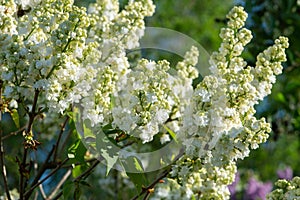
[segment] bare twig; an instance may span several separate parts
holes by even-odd
[[[49,162],[48,162],[50,158],[53,153],[54,149],[54,145],[53,147],[48,154],[46,159],[45,159],[44,163],[40,169],[35,177],[35,178],[31,184],[31,187],[36,184],[45,171],[49,168]]]
[[[159,175],[158,178],[155,179],[151,184],[144,188],[142,190],[139,194],[132,198],[132,200],[136,200],[144,194],[146,193],[145,198],[144,196],[144,200],[148,199],[152,189],[153,189],[156,184],[160,182],[160,180],[164,178],[168,175],[171,170],[171,167],[169,167]],[[183,156],[184,152],[183,149],[181,149],[178,155],[175,157],[174,162],[178,160],[179,158]]]
[[[23,200],[26,183],[24,185],[24,180],[27,179],[25,173],[27,173],[26,170],[26,162],[28,149],[27,148],[25,144],[24,146],[24,152],[22,160],[19,167],[20,173],[20,186],[19,184],[20,199]],[[25,131],[25,134],[28,135],[32,132],[32,128],[34,120],[34,119],[36,116],[36,108],[39,95],[40,91],[36,89],[35,91],[33,103],[32,107],[31,112],[28,113],[29,117],[29,121],[27,127]]]
[[[69,168],[75,166],[81,165],[82,163],[81,162],[77,162],[75,163],[67,164],[61,167],[64,168]],[[96,161],[94,160],[98,160],[96,158],[92,158],[84,161],[86,162],[84,163],[90,163]]]
[[[41,185],[40,183],[39,187],[41,194],[43,198],[43,199],[47,199],[47,197],[44,191],[42,183]]]
[[[69,116],[67,116],[64,122],[61,126],[60,132],[58,138],[54,147],[55,148],[54,151],[53,161],[55,162],[57,157],[57,153],[58,151],[59,145],[62,135],[65,130],[65,128],[69,119]]]
[[[26,134],[28,134],[32,129],[32,127],[34,119],[35,118],[37,113],[36,112],[37,103],[40,91],[36,89],[35,92],[33,103],[31,112],[28,113],[29,117],[29,122],[26,130]]]
[[[96,160],[91,167],[81,174],[74,179],[73,182],[76,182],[90,174],[90,173],[101,161],[100,160]]]
[[[46,177],[39,181],[35,184],[27,191],[24,194],[25,198],[28,199],[30,195],[31,195],[35,188],[41,184],[53,175],[60,169],[61,169],[61,165],[62,166],[70,159],[68,158],[67,158],[61,163],[46,176]]]
[[[19,190],[20,194],[20,199],[23,200],[24,186],[24,178],[26,171],[25,169],[26,165],[27,150],[24,146],[24,151],[23,156],[22,163],[19,163],[20,167],[19,165],[20,179],[19,188],[20,192]]]
[[[81,179],[84,178],[90,174],[91,172],[103,159],[102,158],[98,160],[95,160],[95,161],[90,168],[89,168],[84,172],[78,176],[74,179],[73,178],[72,182],[77,182]],[[57,200],[58,199],[62,196],[63,192],[62,191],[58,193],[53,199],[53,200]]]
[[[16,131],[9,133],[9,134],[2,137],[2,140],[8,139],[10,137],[14,135],[16,135],[20,133],[21,133],[26,129],[27,125],[26,125],[22,127]]]
[[[58,140],[57,141],[55,146],[54,144],[52,148],[49,152],[47,156],[47,157],[43,163],[43,164],[35,177],[32,183],[31,182],[31,187],[33,187],[39,180],[46,170],[51,168],[55,166],[56,166],[56,156],[58,147],[59,143],[59,141],[66,125],[69,118],[68,116],[67,118],[61,127],[61,129]],[[53,164],[49,162],[51,157],[54,154]]]
[[[151,189],[158,183],[159,183],[160,180],[166,177],[169,173],[171,169],[170,167],[168,168],[156,179],[148,186],[147,187],[142,189],[142,190],[139,194],[132,198],[132,200],[136,200],[144,194],[146,193],[145,199],[146,198],[147,198],[149,194]]]
[[[40,184],[39,180],[47,169],[50,169],[55,167],[56,170],[57,168],[57,164],[56,160],[58,147],[61,136],[64,131],[64,129],[69,119],[69,117],[67,117],[63,124],[62,123],[61,128],[58,139],[56,142],[56,143],[49,152],[47,156],[47,157],[43,163],[43,164],[39,170],[32,183],[31,184],[30,188],[32,188],[36,186],[34,185]],[[30,190],[26,192],[26,197],[28,197],[30,196],[32,192],[29,192]],[[53,162],[49,162],[52,155],[54,155],[54,157]],[[60,165],[60,167],[61,169],[63,165]],[[46,199],[47,197],[45,196],[44,198]]]
[[[144,196],[143,200],[148,200],[151,194],[149,191],[147,194],[146,192],[145,198]]]
[[[58,200],[63,194],[63,192],[61,191],[51,200]]]
[[[49,196],[47,199],[48,200],[49,200],[53,199],[55,195],[58,191],[60,188],[64,183],[70,175],[71,173],[71,169],[69,169],[57,185],[53,191]]]
[[[3,179],[5,191],[7,196],[8,200],[11,200],[11,195],[10,197],[9,189],[7,181],[6,169],[4,161],[4,151],[2,137],[3,132],[2,125],[2,110],[1,112],[2,106],[2,90],[3,82],[4,81],[0,80],[0,166]]]
[[[70,129],[67,133],[67,135],[66,135],[64,140],[61,144],[60,152],[61,151],[67,146],[67,144],[70,140],[69,139],[72,133],[72,129]]]

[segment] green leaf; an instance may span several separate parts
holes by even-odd
[[[85,161],[84,157],[87,150],[80,139],[79,139],[77,140],[76,140],[74,144],[68,149],[68,156],[70,159],[74,159],[75,162],[85,163]]]
[[[142,166],[142,164],[138,158],[134,156],[128,156],[123,162],[122,160],[122,164],[125,170],[127,175],[134,184],[136,188],[137,192],[139,192],[149,184],[148,178],[147,177]],[[133,172],[139,172],[137,173],[131,173]]]
[[[72,197],[75,191],[74,185],[73,185],[74,183],[70,181],[69,181],[65,183],[63,187],[63,198],[66,200],[72,199]]]
[[[281,92],[279,93],[278,93],[276,97],[277,101],[282,102],[280,103],[285,103],[286,101],[285,97]]]
[[[192,196],[191,200],[196,200],[195,195],[192,195]]]
[[[84,137],[94,137],[95,135],[92,130],[92,129],[88,127],[91,127],[90,122],[89,120],[85,120],[83,124],[83,127]]]
[[[15,124],[18,129],[20,128],[19,115],[17,109],[12,109],[14,110],[11,110],[10,114]]]
[[[84,163],[85,164],[80,165],[76,165],[72,170],[72,175],[73,177],[77,177],[83,173],[83,172],[87,170],[88,166],[88,165]]]
[[[167,130],[170,135],[174,140],[177,144],[178,142],[178,141],[176,137],[176,133],[175,133],[169,128],[165,125],[162,126]]]
[[[110,107],[111,109],[115,107],[115,97],[112,95],[110,95],[110,101],[111,99],[110,103]]]
[[[136,170],[140,172],[144,172],[144,171],[140,162],[136,157],[133,157],[135,168]]]
[[[130,173],[128,172],[126,173],[127,175],[134,184],[136,188],[137,192],[137,193],[141,192],[143,188],[146,188],[149,183],[149,182],[146,175],[142,173]]]
[[[117,161],[119,157],[119,151],[120,149],[113,143],[108,139],[102,131],[96,135],[96,148],[99,154],[105,159],[106,163],[106,177],[113,166],[114,166]]]

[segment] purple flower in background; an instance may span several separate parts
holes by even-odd
[[[230,192],[230,199],[232,200],[236,200],[236,187],[240,180],[240,175],[238,171],[235,176],[235,178],[234,182],[230,185],[228,185],[228,188]]]
[[[245,193],[245,200],[264,200],[266,199],[266,195],[270,192],[271,192],[272,188],[272,184],[271,182],[263,183],[258,181],[254,178],[253,177],[249,179],[247,187]]]
[[[277,173],[279,179],[283,179],[290,180],[293,178],[293,172],[291,168],[290,167],[286,167],[286,168],[282,170],[278,170]]]

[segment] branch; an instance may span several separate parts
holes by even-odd
[[[48,154],[46,159],[45,159],[44,163],[40,169],[35,177],[35,178],[32,183],[31,186],[31,187],[36,184],[45,171],[49,168],[49,164],[48,160],[49,162],[51,156],[52,155],[54,150],[54,145],[53,147],[49,153]]]
[[[35,184],[27,191],[26,191],[24,195],[26,199],[28,199],[30,195],[31,195],[35,188],[41,184],[53,175],[60,169],[61,169],[61,165],[62,166],[70,159],[68,158],[67,158],[54,169],[43,179],[39,181]]]
[[[20,180],[19,187],[20,196],[20,200],[23,200],[24,187],[24,174],[27,173],[25,169],[26,165],[27,150],[24,146],[24,152],[23,156],[22,163],[19,163]]]
[[[27,154],[28,148],[25,140],[24,152],[22,160],[19,167],[20,173],[20,182],[19,187],[20,191],[20,199],[23,200],[24,196],[24,194],[23,194],[25,189],[24,178],[26,178],[24,174],[29,173],[27,172],[26,171],[26,164]],[[26,136],[30,134],[31,134],[32,130],[33,123],[36,116],[36,112],[35,112],[39,95],[40,91],[36,89],[35,91],[33,103],[32,107],[31,112],[28,113],[29,117],[29,120],[28,125],[25,131]]]
[[[64,122],[61,126],[60,132],[58,138],[54,147],[54,154],[53,159],[54,163],[56,161],[58,149],[61,138],[63,133],[65,129],[65,125],[66,126],[69,119],[70,119],[69,116],[67,116]]]
[[[43,199],[46,199],[47,195],[46,197],[43,187],[42,183],[39,187],[40,192]],[[35,195],[33,199],[36,200],[38,199],[39,193],[37,190],[35,193]],[[36,171],[38,167],[38,163],[36,161],[33,165],[35,170]],[[36,158],[37,160],[37,156],[36,154]]]
[[[9,189],[7,181],[6,169],[4,161],[4,151],[2,137],[3,132],[2,125],[2,92],[3,81],[1,79],[0,81],[0,166],[2,174],[4,185],[5,190],[8,200],[11,200],[10,193],[9,194]]]
[[[67,164],[61,167],[64,168],[68,168],[80,165],[83,164],[81,162],[77,162],[75,163]],[[96,161],[94,160],[98,160],[96,158],[92,158],[84,161],[86,162],[84,163],[90,163]]]
[[[23,132],[26,128],[27,126],[26,125],[22,127],[16,131],[10,132],[9,134],[2,137],[2,140],[4,140],[14,135],[16,135]]]
[[[61,151],[66,147],[68,142],[71,141],[69,139],[72,133],[72,129],[70,129],[67,133],[67,134],[64,139],[64,140],[61,145],[60,151]]]
[[[47,197],[43,188],[43,185],[41,184],[40,183],[39,188],[43,199],[47,199]]]
[[[56,145],[53,145],[52,149],[50,151],[47,156],[47,157],[43,163],[44,163],[38,172],[33,181],[31,184],[31,187],[33,187],[38,181],[47,169],[52,168],[52,166],[56,163],[55,160],[57,153],[57,149],[61,135],[63,132],[69,118],[68,116],[67,118],[61,127],[61,129],[58,140],[57,139]],[[50,158],[53,154],[54,152],[54,156],[53,163],[49,163]]]
[[[81,174],[71,181],[73,182],[77,182],[81,179],[89,175],[94,168],[103,160],[101,157],[100,159],[95,161],[91,167]],[[58,193],[56,197],[53,198],[53,200],[57,200],[58,199],[62,196],[63,192],[62,191]]]
[[[78,176],[73,180],[73,182],[77,182],[81,179],[88,175],[89,173],[90,175],[90,173],[101,161],[100,160],[96,160],[92,166],[84,172]]]
[[[69,169],[57,185],[53,191],[49,196],[47,199],[49,200],[53,199],[55,194],[56,194],[59,189],[64,183],[70,175],[71,173],[71,169]]]
[[[130,200],[136,200],[144,194],[146,193],[146,195],[144,199],[147,198],[148,198],[148,196],[152,188],[158,183],[159,183],[159,181],[167,176],[171,170],[171,167],[170,167],[167,169],[156,179],[148,186],[145,188],[143,188],[141,192]]]
[[[168,175],[172,168],[170,167],[168,168],[158,176],[158,178],[154,180],[151,184],[144,188],[142,190],[139,194],[132,198],[131,200],[136,200],[144,194],[146,193],[145,198],[144,196],[144,200],[148,199],[150,194],[153,190],[152,190],[156,184],[160,182],[160,180],[164,178]],[[184,151],[185,150],[181,149],[178,155],[175,157],[174,162],[175,162],[181,157],[184,155]]]
[[[60,139],[68,120],[69,120],[69,117],[67,117],[63,124],[61,126],[61,130],[59,134],[58,140],[57,140],[55,145],[53,145],[52,149],[50,151],[47,156],[47,157],[43,163],[43,164],[35,177],[32,183],[31,184],[30,188],[33,188],[37,183],[38,185],[39,180],[47,169],[53,168],[53,165],[54,167],[56,162],[55,162],[57,154],[57,151]],[[50,163],[49,161],[54,152],[54,156],[53,163]],[[29,197],[31,194],[31,193],[27,196]],[[62,166],[59,167],[62,168]]]

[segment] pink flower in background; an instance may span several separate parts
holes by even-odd
[[[290,180],[293,178],[293,171],[290,167],[286,167],[286,168],[282,170],[278,170],[277,173],[279,179],[283,179]]]
[[[245,200],[264,200],[266,199],[266,195],[270,192],[271,192],[272,188],[273,187],[271,182],[269,182],[263,183],[258,181],[254,178],[253,177],[249,179],[247,187],[245,193]]]
[[[228,185],[228,188],[230,192],[230,199],[232,200],[236,200],[237,198],[236,199],[236,194],[237,190],[236,192],[236,187],[240,180],[240,174],[238,171],[235,176],[235,178],[234,182],[230,185]]]

